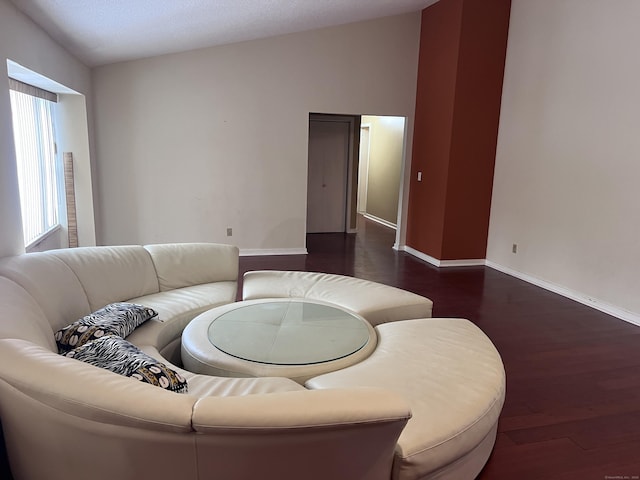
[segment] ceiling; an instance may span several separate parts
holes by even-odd
[[[273,36],[418,11],[436,2],[438,0],[11,0],[15,5],[68,50],[89,66],[94,66],[164,54]]]

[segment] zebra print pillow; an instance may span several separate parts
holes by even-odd
[[[114,335],[125,338],[138,326],[147,320],[159,315],[156,311],[148,307],[132,303],[120,302],[108,305],[57,331],[55,337],[59,352],[63,354],[92,340],[107,335]]]
[[[87,343],[64,354],[65,356],[79,360],[124,376],[131,377],[142,382],[148,383],[178,393],[187,393],[188,387],[186,379],[176,372],[154,358],[146,354],[129,342],[117,336],[104,336]]]

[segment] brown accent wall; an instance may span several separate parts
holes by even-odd
[[[440,260],[485,258],[497,135],[511,0],[441,0],[422,11],[422,21],[415,123],[406,245]],[[422,172],[422,182],[417,181],[418,171]]]

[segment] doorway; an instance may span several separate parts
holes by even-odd
[[[355,117],[346,116],[311,114],[309,120],[308,169],[307,200],[307,233],[331,233],[348,232],[351,224],[350,214],[351,196],[350,179],[356,177],[350,173],[353,165],[353,134],[355,130]]]
[[[307,233],[356,233],[359,215],[394,229],[398,234],[399,214],[402,194],[403,170],[405,150],[405,117],[317,114],[313,113],[309,115],[307,209]]]
[[[405,134],[405,117],[361,115],[359,163],[358,172],[358,212],[367,218],[391,228],[397,229],[403,171],[403,165]]]

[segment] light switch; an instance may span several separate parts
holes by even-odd
[[[418,171],[420,172],[417,172],[417,179],[420,183],[422,180],[422,172]]]

